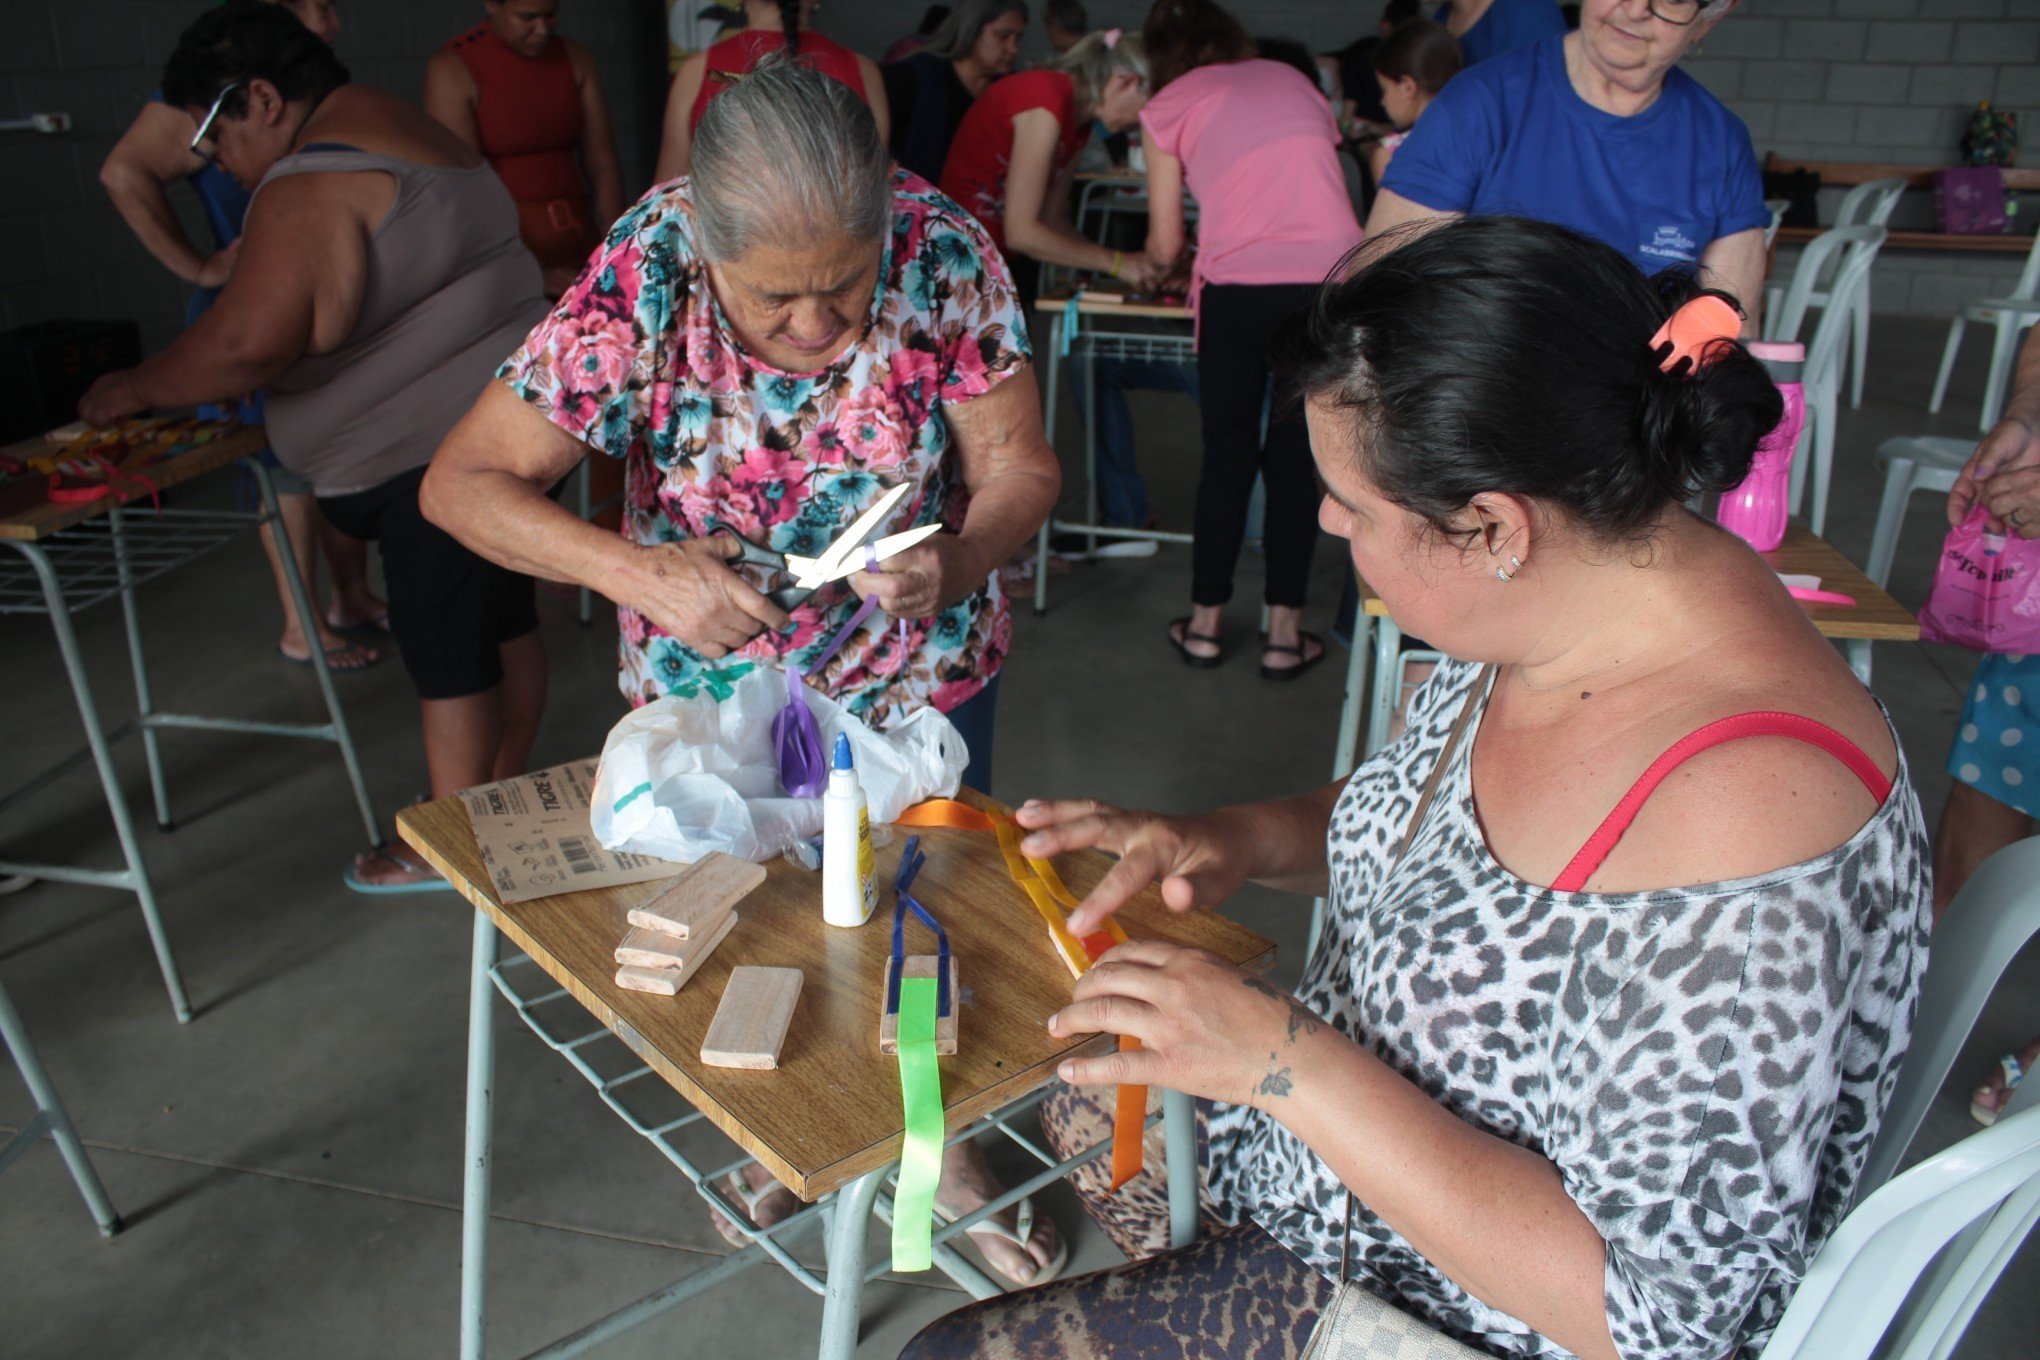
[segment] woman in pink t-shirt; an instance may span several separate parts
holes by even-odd
[[[1222,615],[1229,600],[1256,473],[1264,481],[1267,635],[1260,667],[1266,679],[1292,680],[1324,657],[1323,640],[1301,630],[1301,615],[1316,537],[1318,494],[1302,415],[1277,395],[1264,440],[1260,425],[1271,379],[1264,352],[1275,325],[1303,306],[1338,261],[1362,235],[1337,157],[1339,134],[1331,106],[1307,79],[1287,65],[1254,57],[1255,45],[1240,24],[1211,0],[1159,0],[1147,17],[1145,35],[1155,93],[1141,114],[1150,203],[1148,257],[1158,270],[1174,266],[1185,250],[1183,199],[1186,183],[1199,205],[1199,246],[1192,270],[1192,305],[1197,311],[1204,459],[1195,512],[1191,614],[1171,624],[1171,640],[1188,665],[1211,668],[1222,660]]]

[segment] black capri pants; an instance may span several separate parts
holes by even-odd
[[[424,517],[417,494],[427,469],[423,465],[363,491],[318,499],[320,509],[335,528],[353,537],[382,543],[390,627],[404,664],[421,699],[452,699],[485,692],[503,682],[499,645],[527,635],[538,627],[533,579],[484,560]]]
[[[1303,414],[1281,383],[1271,392],[1267,347],[1274,330],[1288,316],[1309,306],[1320,288],[1315,284],[1214,284],[1206,284],[1200,298],[1198,357],[1204,452],[1194,518],[1192,602],[1200,606],[1224,605],[1231,599],[1254,481],[1258,472],[1267,494],[1263,538],[1266,568],[1265,603],[1274,606],[1303,606],[1318,532],[1319,491]],[[1273,401],[1264,444],[1260,417],[1271,396]]]

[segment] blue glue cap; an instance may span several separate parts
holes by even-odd
[[[839,733],[834,746],[832,766],[834,770],[848,771],[854,768],[851,749],[847,733]]]

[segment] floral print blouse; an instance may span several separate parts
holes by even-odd
[[[615,224],[597,256],[496,376],[554,423],[600,452],[627,461],[623,533],[639,544],[685,541],[724,528],[771,550],[815,557],[889,487],[912,483],[882,534],[936,522],[960,529],[968,500],[943,409],[981,395],[1030,361],[1030,349],[1008,268],[977,223],[919,177],[895,169],[893,218],[865,331],[836,361],[818,372],[794,373],[771,367],[748,353],[726,324],[692,240],[686,178],[655,187]],[[816,683],[879,729],[927,704],[948,712],[981,690],[998,672],[1011,639],[1009,609],[995,574],[970,596],[933,617],[897,623],[876,613],[828,664]],[[667,695],[729,697],[736,679],[760,664],[808,665],[860,604],[845,582],[825,586],[797,610],[786,635],[765,634],[714,663],[629,608],[621,609],[620,688],[636,704]]]

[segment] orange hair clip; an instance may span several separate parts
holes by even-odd
[[[1726,346],[1740,338],[1743,318],[1734,306],[1718,296],[1702,295],[1693,298],[1676,309],[1650,340],[1652,352],[1667,350],[1660,360],[1660,368],[1668,373],[1675,372],[1683,361],[1689,365],[1684,377],[1718,359],[1726,352]]]

